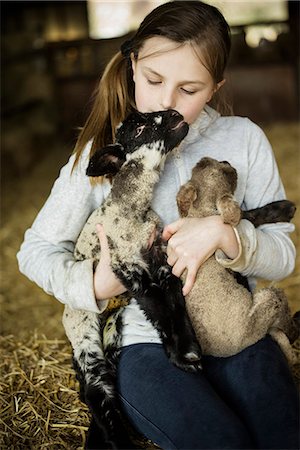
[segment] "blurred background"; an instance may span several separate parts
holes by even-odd
[[[1,126],[1,333],[24,337],[36,329],[51,337],[64,337],[61,322],[62,305],[42,291],[18,272],[15,255],[22,241],[24,232],[31,224],[47,197],[60,168],[67,160],[73,149],[78,132],[90,110],[92,93],[107,62],[150,10],[159,5],[163,1],[101,1],[97,0],[79,1],[61,1],[1,1],[1,91],[2,95]],[[231,98],[235,114],[248,117],[263,127],[274,148],[288,197],[299,205],[299,176],[300,170],[299,149],[299,2],[282,0],[262,1],[220,1],[207,1],[220,8],[231,26],[233,42],[232,54],[226,76],[228,93]],[[299,309],[299,270],[281,283],[287,290],[293,310]],[[298,235],[294,232],[293,239],[298,247]]]

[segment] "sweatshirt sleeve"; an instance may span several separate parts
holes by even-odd
[[[280,223],[263,225],[256,229],[248,220],[242,220],[236,228],[240,249],[239,254],[235,260],[230,260],[219,249],[216,253],[216,258],[222,265],[249,277],[256,277],[277,281],[286,277],[294,270],[295,260],[295,247],[289,236],[294,230],[294,225],[290,223]],[[248,170],[243,205],[243,209],[253,209],[274,201],[285,199],[285,193],[271,146],[262,130],[247,119],[248,163]]]
[[[101,313],[107,305],[101,301],[101,309],[95,298],[93,286],[93,260],[75,261],[73,254],[76,241],[88,217],[94,208],[94,191],[85,172],[88,159],[89,144],[72,173],[75,156],[71,156],[67,164],[61,169],[59,177],[54,184],[49,197],[30,228],[26,231],[24,240],[17,255],[20,271],[37,284],[49,294],[75,309],[82,309]]]

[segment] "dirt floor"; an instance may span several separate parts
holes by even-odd
[[[31,173],[4,183],[2,191],[0,243],[1,247],[0,275],[1,279],[0,304],[1,309],[0,364],[0,395],[4,406],[0,415],[0,448],[15,450],[22,449],[74,449],[83,449],[89,420],[86,407],[79,402],[77,392],[78,388],[71,366],[71,357],[69,345],[65,338],[61,322],[63,307],[58,301],[44,293],[40,288],[20,274],[17,267],[16,254],[21,244],[25,230],[29,227],[49,194],[53,183],[59,172],[60,167],[67,161],[69,151],[63,146],[56,145],[47,158],[43,159]],[[300,241],[299,237],[300,223],[300,145],[299,128],[297,124],[277,124],[264,129],[272,143],[289,199],[295,202],[298,207],[294,221],[297,228],[292,237],[297,249],[297,262],[295,272],[286,279],[276,285],[285,289],[293,312],[300,309]],[[260,285],[269,285],[262,281]]]

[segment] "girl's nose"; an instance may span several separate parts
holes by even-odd
[[[174,109],[176,109],[176,96],[174,92],[175,91],[166,90],[166,89],[162,91],[161,100],[161,102],[160,103],[163,110]]]

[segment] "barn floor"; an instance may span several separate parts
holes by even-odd
[[[0,231],[0,240],[2,252],[0,270],[1,282],[0,303],[1,311],[0,362],[0,401],[3,406],[0,415],[0,447],[10,450],[29,449],[71,449],[83,450],[85,443],[85,433],[88,427],[89,419],[87,408],[78,399],[78,388],[71,365],[71,355],[69,345],[65,338],[61,322],[63,306],[19,273],[16,258],[16,254],[23,239],[24,232],[31,224],[47,197],[60,168],[68,159],[68,152],[57,144],[46,159],[41,160],[32,172],[3,183],[1,212],[2,220],[2,227]],[[293,274],[276,285],[285,289],[293,312],[300,309],[300,241],[299,237],[300,223],[300,151],[299,128],[297,124],[277,124],[264,129],[273,146],[287,193],[288,198],[296,203],[298,210],[294,219],[297,229],[292,236],[298,252],[296,269]],[[147,441],[141,448],[153,449],[153,445]],[[299,379],[300,366],[296,366],[296,375]]]
[[[31,224],[50,193],[51,187],[59,172],[60,168],[68,159],[68,155],[64,149],[63,155],[58,145],[51,149],[51,155],[40,161],[31,172],[20,177],[5,182],[2,189],[2,203],[1,207],[2,225],[0,237],[2,253],[0,270],[1,282],[1,335],[12,334],[23,339],[34,330],[42,332],[46,335],[59,338],[64,335],[61,324],[61,314],[63,307],[57,300],[46,294],[37,286],[19,273],[16,258],[16,254],[23,240],[24,232]],[[49,154],[45,150],[43,154]]]

